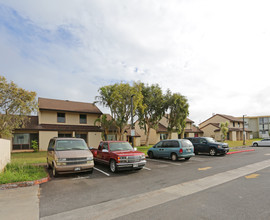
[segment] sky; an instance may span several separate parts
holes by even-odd
[[[270,2],[266,0],[130,0],[38,0],[8,0],[0,0],[0,75],[5,77],[9,81],[13,81],[19,86],[25,89],[37,92],[38,97],[86,102],[94,102],[100,87],[120,82],[126,82],[139,81],[150,84],[159,84],[164,92],[169,89],[174,93],[180,93],[188,98],[189,107],[189,118],[197,124],[211,117],[213,113],[231,115],[236,117],[245,115],[250,116],[270,115],[269,81],[270,77],[270,15],[269,10]],[[108,109],[98,106],[105,113],[109,113]]]

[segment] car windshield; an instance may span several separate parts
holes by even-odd
[[[132,146],[127,142],[114,142],[116,143],[111,143],[109,144],[110,148],[110,151],[120,151],[133,150]]]
[[[84,140],[58,140],[56,143],[56,149],[57,151],[61,151],[78,150],[88,150],[88,148]]]
[[[212,143],[216,142],[213,138],[207,137],[209,138],[205,138],[208,142]]]

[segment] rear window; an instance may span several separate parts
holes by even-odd
[[[188,148],[193,147],[192,143],[188,140],[182,140],[181,143],[183,147],[184,148]]]

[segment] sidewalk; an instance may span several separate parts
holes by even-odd
[[[13,189],[1,190],[0,191],[0,219],[19,220],[38,220],[39,218],[39,185],[33,185],[35,186],[25,187],[21,187]]]

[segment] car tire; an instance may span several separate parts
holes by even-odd
[[[116,173],[117,171],[116,161],[112,159],[111,161],[110,159],[109,168],[112,173]]]
[[[209,153],[210,156],[215,156],[216,154],[216,149],[214,148],[210,148]]]
[[[178,160],[178,156],[174,153],[172,153],[171,156],[171,160],[173,161],[177,161]]]
[[[254,147],[258,147],[258,143],[254,143],[253,146]]]
[[[185,158],[185,160],[187,161],[191,158],[189,157]]]
[[[52,168],[51,167],[48,161],[48,158],[47,161],[46,167],[48,170]]]
[[[154,157],[153,152],[151,150],[149,153],[148,151],[148,155],[150,159],[153,159]]]
[[[54,178],[58,177],[58,174],[54,165],[52,165],[52,171],[53,177],[56,177]]]

